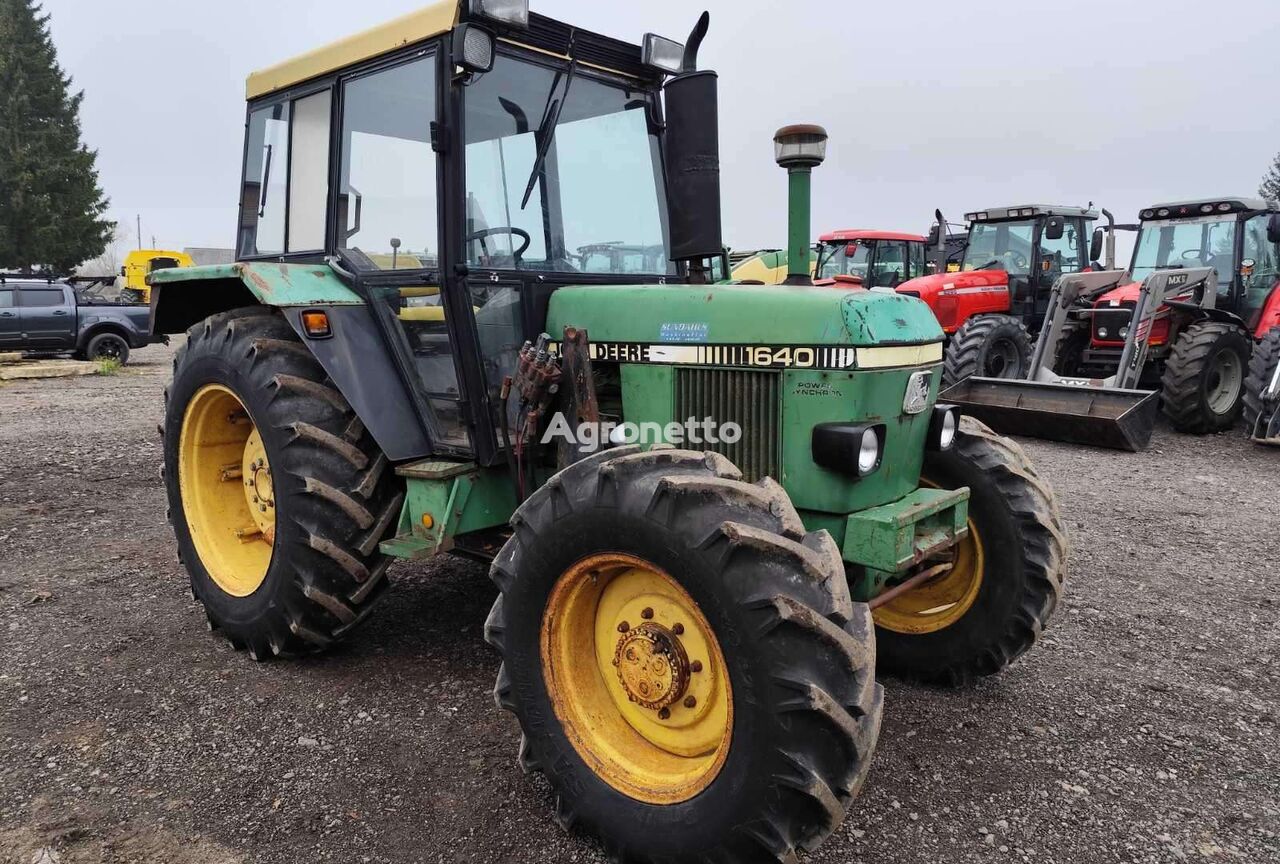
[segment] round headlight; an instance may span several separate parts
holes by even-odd
[[[957,412],[953,411],[948,411],[944,416],[939,437],[939,449],[946,450],[950,449],[955,440],[957,429]]]
[[[1106,339],[1109,334],[1108,328],[1104,326],[1105,327],[1099,327],[1097,331],[1099,338]]]
[[[878,434],[874,428],[870,428],[863,431],[858,458],[858,470],[861,475],[869,474],[876,468],[880,457],[880,443]]]
[[[1129,331],[1128,325],[1121,327],[1118,334],[1120,338],[1127,338]]]

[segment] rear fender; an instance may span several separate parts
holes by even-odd
[[[347,286],[327,264],[238,263],[227,265],[161,270],[150,275],[152,331],[156,334],[179,334],[211,315],[253,305],[278,307],[391,461],[423,458],[433,453],[427,433],[414,405],[414,395],[410,392],[386,342],[364,300]],[[308,339],[302,329],[300,314],[307,309],[322,309],[329,313],[332,336],[319,340]]]
[[[1265,337],[1271,330],[1280,328],[1280,282],[1272,290],[1266,301],[1263,305],[1254,332],[1254,338],[1259,340]]]

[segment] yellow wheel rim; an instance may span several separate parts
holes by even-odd
[[[554,587],[542,619],[541,650],[544,678],[555,713],[578,754],[605,783],[634,799],[653,804],[673,804],[692,799],[715,779],[728,756],[733,716],[731,687],[721,650],[710,625],[688,593],[669,574],[634,556],[612,553],[585,558],[563,574]]]
[[[256,427],[240,399],[224,385],[208,385],[195,392],[185,411],[179,442],[179,481],[186,525],[202,564],[218,587],[234,597],[249,597],[263,584],[270,563],[275,535],[276,507],[274,485],[266,451]]]
[[[954,564],[949,571],[875,609],[872,616],[877,625],[893,632],[916,635],[937,632],[953,625],[969,611],[976,599],[982,586],[985,563],[984,547],[976,527],[969,519],[967,536],[957,546]]]

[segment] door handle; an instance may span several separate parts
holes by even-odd
[[[51,313],[55,316],[65,316],[69,313],[64,310],[58,310]]]
[[[16,317],[16,313],[4,312],[5,313],[0,313],[0,317],[7,318],[12,318]]]

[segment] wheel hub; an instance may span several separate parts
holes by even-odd
[[[675,634],[660,624],[647,622],[627,632],[618,640],[614,661],[621,684],[630,701],[650,710],[660,711],[679,701],[687,691],[690,675],[690,664],[684,648]]]

